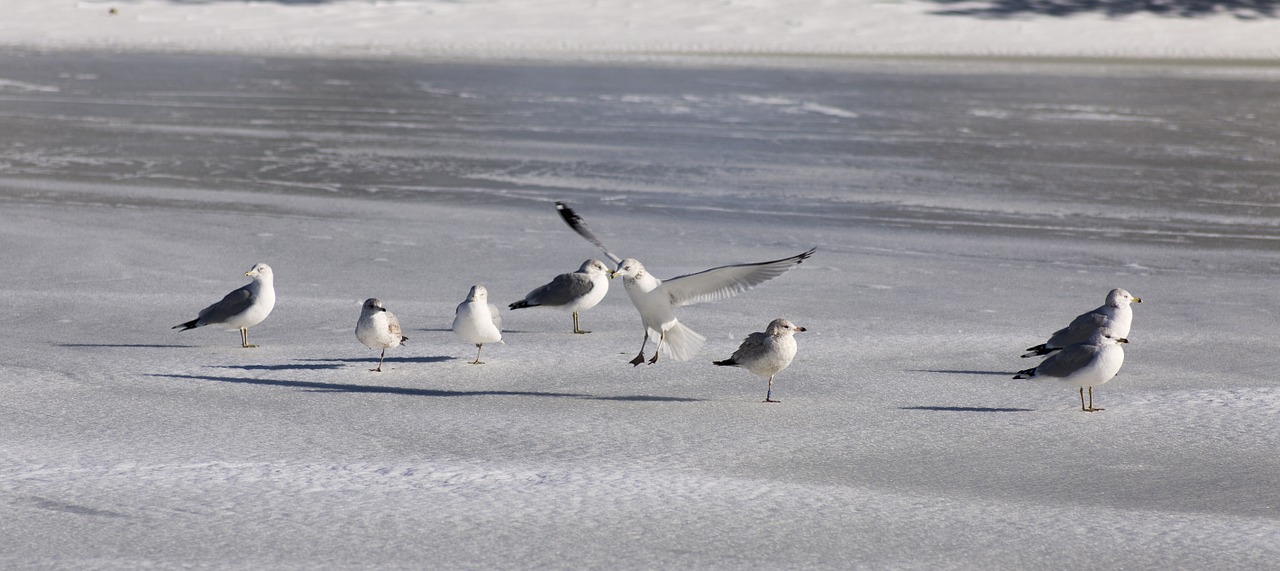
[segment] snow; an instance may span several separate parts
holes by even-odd
[[[0,218],[0,294],[5,316],[0,372],[0,568],[1198,568],[1266,568],[1280,557],[1280,387],[1276,383],[1277,174],[1280,85],[1271,66],[1279,30],[1271,17],[1073,14],[935,15],[969,5],[916,2],[427,2],[123,2],[10,0],[0,28]],[[815,256],[785,275],[728,301],[678,308],[678,317],[709,340],[695,360],[631,368],[640,322],[619,284],[581,322],[593,334],[573,336],[568,315],[538,308],[503,312],[506,344],[485,347],[485,366],[467,365],[475,349],[449,331],[454,308],[478,282],[500,307],[599,253],[557,219],[552,201],[568,201],[612,249],[665,278],[728,263],[778,259],[818,246]],[[1104,413],[1080,413],[1074,388],[1009,378],[1032,362],[1017,357],[1116,286],[1140,296],[1123,370],[1094,394]],[[275,268],[278,305],[241,350],[236,332],[169,329],[238,286],[256,261]],[[765,382],[744,371],[710,366],[777,316],[805,326],[794,363],[775,380],[776,405],[763,405]],[[377,356],[353,336],[362,299],[382,298],[410,338],[373,374]],[[839,57],[852,55],[1047,56],[1076,59]]]
[[[1266,2],[1041,2],[918,0],[477,0],[209,0],[7,0],[0,24],[0,45],[60,49],[180,51],[395,57],[611,57],[673,54],[792,55],[937,55],[1275,60],[1280,54],[1280,22]]]

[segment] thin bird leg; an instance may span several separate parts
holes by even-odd
[[[766,399],[762,402],[771,403],[777,403],[781,402],[771,398],[772,385],[773,381],[773,376],[770,376],[768,383],[767,394]]]
[[[383,349],[379,359],[378,365],[375,369],[371,369],[370,371],[377,372],[381,372],[381,366],[383,362],[385,355],[385,349]]]
[[[661,332],[659,341],[655,350],[655,352],[651,359],[647,362],[651,365],[654,364],[658,361],[661,349],[665,341],[665,330]]]
[[[1089,399],[1089,407],[1088,411],[1090,412],[1101,411],[1106,410],[1098,407],[1094,407],[1092,400],[1092,386],[1088,387]]]
[[[574,325],[574,334],[586,334],[591,332],[589,331],[580,329],[579,324],[579,316],[578,312],[572,312],[573,321]]]
[[[644,350],[647,344],[648,337],[648,333],[647,328],[644,333],[644,337],[642,343],[640,351],[636,357],[628,362],[634,366],[637,366],[643,362],[645,357]]]
[[[1083,412],[1089,412],[1085,405],[1084,392],[1084,387],[1080,387],[1079,389],[1081,404],[1081,408]]]
[[[476,359],[472,362],[470,364],[476,365],[481,364],[485,364],[480,361],[480,356],[482,349],[482,344],[477,344],[477,349],[478,347]]]
[[[256,348],[258,345],[249,344],[247,333],[249,328],[242,327],[240,330],[242,338],[242,348]]]

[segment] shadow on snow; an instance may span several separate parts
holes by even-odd
[[[996,413],[1021,412],[1034,412],[1034,409],[1003,407],[977,407],[955,406],[908,406],[906,407],[900,407],[900,410],[913,410],[943,412],[973,412]]]
[[[479,391],[461,391],[337,383],[253,378],[170,374],[149,374],[150,377],[181,379],[295,388],[302,389],[312,392],[392,394],[411,396],[439,397],[497,396],[542,397],[554,397],[590,400],[602,400],[644,402],[700,402],[704,399],[642,395],[610,396],[598,396],[586,394],[530,391],[505,391],[501,390]]]
[[[1173,17],[1188,18],[1229,15],[1241,20],[1248,20],[1278,17],[1277,0],[931,0],[938,4],[950,7],[931,12],[936,15],[957,16],[970,16],[992,19],[1013,18],[1034,15],[1062,17],[1091,13],[1114,17],[1143,13]]]

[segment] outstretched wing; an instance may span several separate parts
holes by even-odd
[[[562,218],[573,230],[596,246],[611,260],[617,265],[622,263],[622,259],[609,251],[587,226],[580,216],[562,202],[557,201],[555,204],[558,211]]]
[[[813,255],[816,247],[806,252],[790,257],[772,261],[724,266],[678,277],[663,281],[659,287],[668,297],[672,307],[723,300],[743,292],[764,282],[779,276]]]

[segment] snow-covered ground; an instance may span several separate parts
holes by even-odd
[[[45,2],[12,0],[1,23],[0,101],[0,292],[0,568],[104,568],[1267,568],[1280,558],[1280,392],[1276,371],[1280,86],[1269,64],[793,58],[794,65],[689,57],[669,66],[652,55],[884,54],[1275,58],[1275,22],[1268,17],[1070,14],[936,15],[958,4],[839,2]],[[568,200],[616,253],[639,258],[659,277],[819,250],[796,270],[729,301],[678,309],[680,319],[709,338],[698,359],[631,368],[640,323],[620,284],[582,320],[590,335],[572,335],[570,316],[541,308],[506,312],[506,344],[485,348],[485,365],[448,329],[454,308],[477,282],[502,306],[599,252],[556,218],[552,201]],[[1112,286],[1141,295],[1121,375],[1094,392],[1102,413],[1081,413],[1073,388],[1009,378],[1032,363],[1017,356],[1078,313],[1097,306]],[[242,350],[236,332],[170,330],[235,287],[255,261],[273,265],[280,302]],[[777,377],[774,405],[763,404],[764,380],[710,364],[779,315],[806,327],[795,363]],[[400,317],[409,340],[374,374],[376,355],[354,339],[364,298],[379,297]],[[532,55],[593,61],[500,63]],[[274,58],[243,54],[361,56],[353,59]],[[419,56],[463,56],[470,61],[424,62]]]
[[[1280,53],[1280,19],[1275,18],[1275,5],[1267,0],[1074,1],[956,0],[165,0],[5,0],[0,21],[0,45],[62,49],[111,49],[397,57],[585,57],[703,53],[707,54],[946,55],[1224,59],[1276,59]]]

